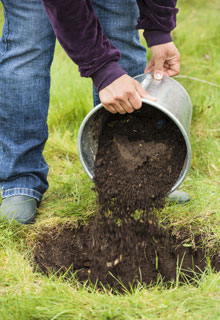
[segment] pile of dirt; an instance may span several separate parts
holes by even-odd
[[[101,132],[94,170],[95,174],[94,181],[100,211],[88,225],[77,228],[66,227],[58,232],[59,228],[42,233],[37,243],[34,256],[36,263],[45,273],[52,269],[63,273],[68,269],[73,272],[77,271],[78,281],[91,280],[94,284],[98,279],[102,284],[121,289],[121,281],[127,288],[131,282],[134,286],[138,282],[150,283],[156,281],[159,273],[167,281],[176,278],[177,262],[186,273],[190,274],[190,270],[204,270],[206,264],[202,249],[185,248],[181,244],[184,239],[179,240],[159,228],[152,210],[163,208],[165,197],[179,177],[186,155],[186,147],[183,137],[176,125],[165,115],[155,108],[148,106],[131,114],[121,115],[110,115]]]

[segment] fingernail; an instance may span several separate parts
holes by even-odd
[[[159,80],[163,79],[162,78],[162,74],[158,72],[157,71],[154,75],[154,79]]]
[[[153,97],[149,95],[148,95],[143,98],[149,99],[153,101],[157,101],[157,98]]]
[[[150,99],[153,101],[157,101],[157,98],[150,96]]]

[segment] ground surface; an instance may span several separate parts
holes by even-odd
[[[100,135],[97,155],[94,167],[94,179],[99,211],[86,226],[70,227],[63,229],[58,237],[56,227],[51,233],[43,232],[37,239],[37,244],[34,253],[34,263],[47,274],[52,271],[60,273],[73,272],[81,283],[88,280],[95,284],[102,285],[122,291],[125,286],[128,290],[130,286],[136,287],[139,283],[144,284],[156,283],[159,275],[166,281],[176,280],[178,263],[184,271],[185,275],[191,278],[193,272],[203,272],[207,263],[204,250],[200,248],[193,249],[182,244],[185,239],[178,239],[170,234],[168,230],[160,228],[154,210],[163,210],[166,196],[176,182],[183,167],[186,156],[186,147],[184,139],[176,125],[160,111],[146,104],[142,109],[132,114],[122,115],[112,115],[107,119]],[[216,255],[211,259],[211,264],[216,270],[220,270],[220,258]]]
[[[38,244],[37,239],[47,232],[48,238],[60,240],[63,230],[72,230],[74,225],[88,221],[96,214],[95,193],[91,190],[93,186],[85,174],[78,160],[76,146],[77,131],[83,118],[92,107],[92,99],[91,82],[80,78],[76,68],[58,46],[52,72],[51,106],[48,120],[50,132],[50,137],[45,150],[45,156],[50,166],[49,180],[50,188],[45,196],[39,211],[37,222],[34,226],[24,227],[0,222],[0,320],[17,319],[115,319],[220,319],[220,282],[219,273],[214,273],[209,266],[200,279],[195,269],[192,274],[193,282],[184,278],[182,269],[177,265],[176,281],[167,287],[159,277],[156,285],[148,287],[139,286],[136,290],[125,290],[126,295],[113,295],[111,291],[100,292],[91,285],[89,287],[79,285],[75,278],[65,280],[65,275],[59,277],[51,273],[48,278],[39,272],[33,273],[33,265],[29,262],[33,255],[33,250]],[[176,78],[186,88],[192,99],[194,109],[191,133],[191,141],[193,153],[193,159],[190,173],[181,188],[189,192],[193,200],[185,206],[174,205],[166,208],[158,214],[159,225],[169,231],[170,236],[181,240],[184,247],[191,252],[204,253],[209,264],[211,254],[215,255],[219,248],[220,238],[220,145],[220,102],[220,89],[214,85],[185,78]],[[181,74],[200,79],[219,85],[220,81],[219,69],[220,33],[219,13],[220,9],[218,0],[205,1],[201,0],[186,1],[180,0],[178,5],[180,9],[178,20],[178,27],[173,34],[175,42],[181,52],[182,64]],[[3,22],[3,15],[1,10],[0,21]],[[185,279],[185,283],[180,283],[181,277]],[[155,254],[155,266],[158,261]]]

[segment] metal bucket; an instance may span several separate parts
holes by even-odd
[[[190,97],[184,88],[175,80],[165,75],[162,80],[158,81],[153,79],[152,74],[143,74],[135,77],[135,78],[150,95],[158,99],[156,102],[146,99],[142,99],[143,105],[142,107],[152,106],[158,109],[168,116],[178,127],[184,138],[186,145],[187,152],[184,164],[180,174],[176,182],[170,191],[170,193],[177,189],[184,180],[189,170],[190,166],[192,153],[191,152],[191,147],[189,138],[192,113],[192,105]],[[78,151],[80,160],[88,176],[93,180],[95,158],[97,153],[99,137],[103,126],[108,118],[110,114],[101,104],[99,104],[87,114],[80,127],[78,135]]]

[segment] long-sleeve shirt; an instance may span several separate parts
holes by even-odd
[[[111,41],[104,35],[102,27],[96,15],[90,0],[42,0],[56,35],[62,46],[72,60],[78,65],[81,76],[86,77],[91,77],[98,91],[104,88],[121,76],[126,73],[117,62],[120,60],[120,51],[112,45]],[[177,0],[137,0],[140,12],[137,24],[137,29],[144,29],[144,36],[149,47],[160,44],[166,43],[172,41],[170,33],[176,26],[176,15],[178,11],[176,4]]]

